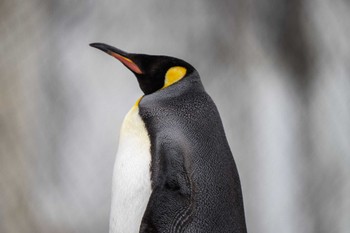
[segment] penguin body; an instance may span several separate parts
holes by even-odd
[[[126,53],[113,47],[102,44],[92,44],[92,46],[100,49],[115,57],[135,74],[145,95],[136,104],[128,114],[123,123],[118,152],[115,164],[110,229],[110,233],[137,233],[168,232],[205,233],[209,232],[224,233],[245,233],[246,229],[241,188],[238,172],[229,147],[218,111],[213,101],[205,91],[197,71],[189,64],[179,59],[169,57],[132,54]]]

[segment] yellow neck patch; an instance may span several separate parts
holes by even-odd
[[[185,76],[187,71],[186,68],[180,66],[176,66],[171,68],[166,72],[165,79],[163,88],[165,88],[175,83],[180,80]]]
[[[141,101],[143,97],[142,95],[136,102],[133,106],[132,109],[134,109],[138,108],[139,104]]]

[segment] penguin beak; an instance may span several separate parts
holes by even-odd
[[[110,55],[114,57],[124,64],[125,66],[135,73],[140,74],[142,74],[143,73],[139,67],[130,59],[130,54],[114,47],[106,44],[100,43],[91,43],[90,46],[101,50],[101,51],[105,52]]]

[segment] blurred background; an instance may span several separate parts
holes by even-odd
[[[116,1],[42,0],[0,0],[0,233],[49,233],[108,232],[112,171],[122,119],[129,109],[142,94],[133,75],[116,60],[87,45],[92,42],[104,42],[130,52],[169,55],[184,59],[196,67],[207,90],[218,106],[241,177],[248,230],[252,233],[346,233],[350,231],[350,2],[346,0],[246,0],[139,1],[121,0]]]

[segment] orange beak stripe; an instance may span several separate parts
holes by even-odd
[[[123,56],[119,54],[109,51],[108,53],[112,56],[119,60],[121,62],[131,70],[136,73],[138,74],[142,74],[143,73],[139,67],[131,60],[130,59]]]

